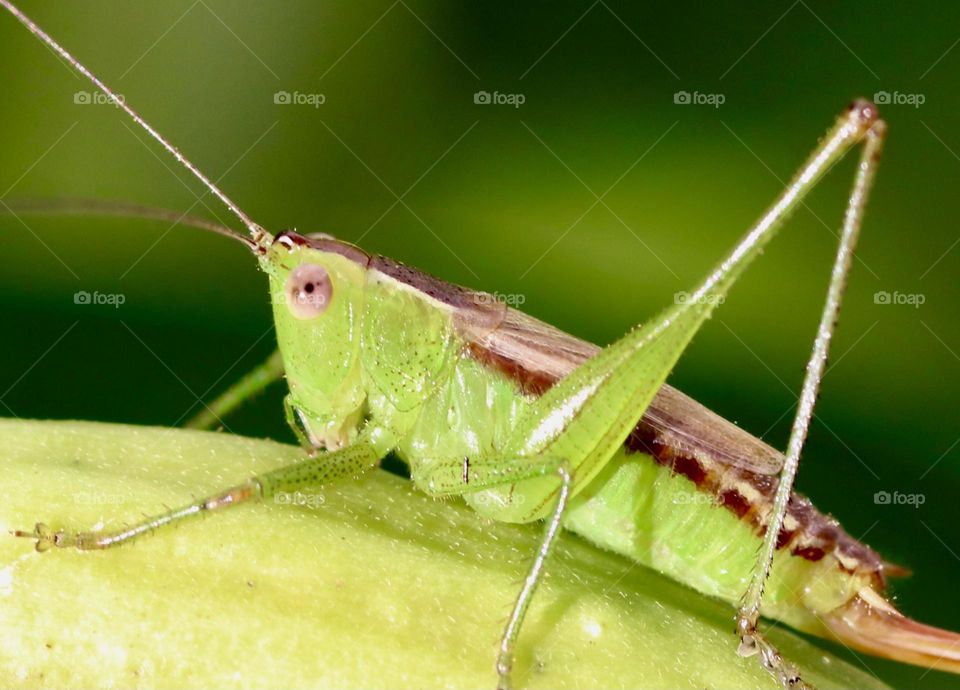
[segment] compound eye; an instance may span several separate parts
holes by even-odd
[[[300,264],[288,277],[286,287],[286,297],[287,305],[294,317],[304,320],[315,318],[324,312],[328,306],[332,295],[332,284],[326,270],[321,266],[314,264]]]

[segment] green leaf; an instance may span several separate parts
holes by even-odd
[[[408,482],[384,472],[299,498],[300,506],[270,504],[245,506],[146,537],[130,545],[106,552],[34,551],[30,542],[6,534],[42,520],[55,528],[115,527],[299,458],[297,447],[223,434],[89,423],[0,421],[0,447],[3,451],[0,557],[0,676],[4,687],[135,687],[186,688],[231,687],[493,687],[495,654],[500,631],[535,547],[541,528],[487,522],[457,501],[436,502],[414,492]],[[736,657],[730,609],[567,534],[561,540],[522,633],[515,671],[516,687],[777,688],[755,661]],[[788,632],[773,632],[782,649],[822,688],[881,688],[883,684]]]

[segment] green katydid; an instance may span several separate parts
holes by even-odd
[[[285,376],[290,389],[285,402],[287,418],[308,454],[302,461],[247,480],[221,492],[115,532],[54,529],[42,524],[16,535],[35,539],[38,550],[54,548],[105,549],[182,520],[251,501],[364,474],[392,452],[408,464],[414,485],[433,496],[461,495],[480,514],[506,522],[544,521],[544,535],[502,635],[496,666],[500,687],[509,688],[515,645],[558,532],[566,528],[710,595],[740,606],[736,626],[740,655],[754,656],[787,687],[806,687],[794,668],[756,629],[761,614],[885,657],[960,672],[960,636],[906,619],[882,596],[888,564],[791,491],[886,129],[872,102],[856,100],[841,116],[778,199],[691,296],[602,350],[506,306],[488,294],[458,287],[326,235],[266,232],[128,105],[7,0],[0,1],[19,21],[113,100],[224,203],[247,229],[247,235],[201,220],[185,222],[235,238],[251,250],[269,279],[279,351],[221,396],[193,426],[208,427],[262,387]],[[835,162],[857,145],[862,148],[825,303],[786,454],[781,454],[664,383],[686,346],[749,263],[773,237],[787,216]],[[93,204],[75,209],[159,218],[167,212],[130,205],[106,207]],[[679,509],[670,501],[691,484],[714,499]]]

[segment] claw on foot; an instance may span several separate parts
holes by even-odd
[[[816,690],[813,686],[803,681],[795,667],[783,658],[779,651],[757,633],[755,634],[741,634],[739,646],[737,652],[740,657],[749,657],[759,654],[761,665],[769,672],[777,678],[781,686],[786,690]]]
[[[44,552],[55,547],[69,546],[67,535],[61,531],[55,531],[45,523],[37,522],[32,531],[17,530],[13,532],[14,536],[24,538],[35,539],[36,543],[35,547],[38,552]]]
[[[740,643],[737,650],[738,655],[743,658],[747,658],[755,655],[758,651],[757,639],[751,635],[743,635],[740,639]]]

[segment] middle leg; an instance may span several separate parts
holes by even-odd
[[[222,419],[236,409],[243,403],[250,399],[270,385],[283,377],[284,369],[280,351],[276,349],[268,358],[230,387],[212,402],[185,423],[185,427],[196,429],[212,429],[222,424]]]
[[[509,690],[512,686],[512,671],[516,645],[523,622],[535,592],[543,577],[545,566],[561,529],[573,482],[572,472],[568,463],[562,459],[538,457],[510,459],[472,459],[464,457],[462,461],[444,461],[432,464],[419,472],[415,472],[412,479],[419,488],[432,496],[458,495],[516,483],[527,479],[556,475],[560,481],[555,508],[546,523],[535,557],[513,606],[507,625],[501,637],[497,658],[498,690]]]

